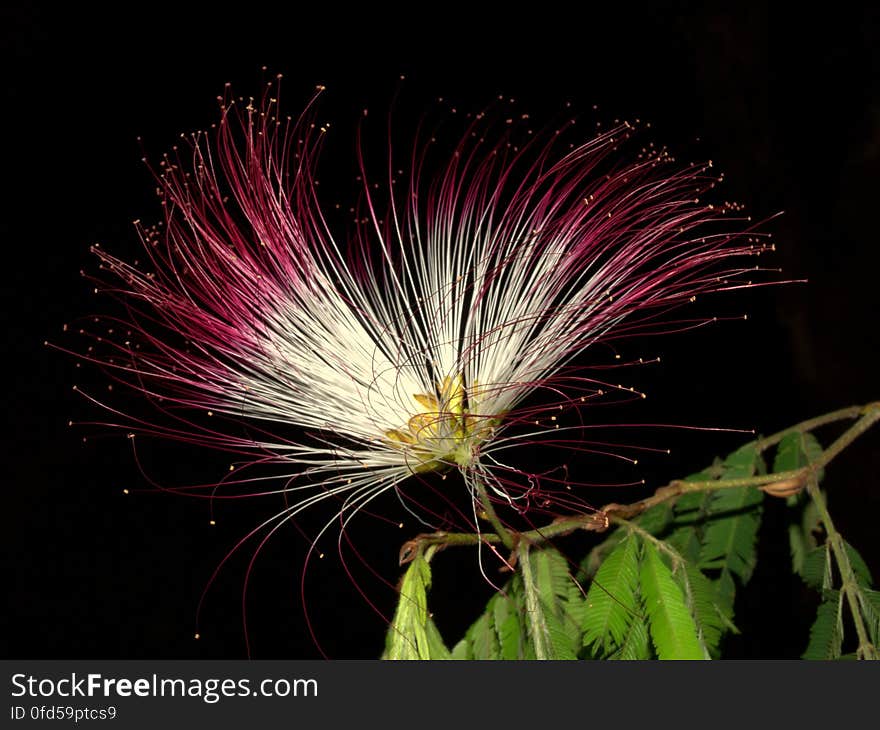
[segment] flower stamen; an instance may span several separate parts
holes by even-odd
[[[490,437],[501,420],[500,415],[487,417],[472,412],[479,395],[483,391],[476,382],[469,391],[466,387],[460,374],[452,378],[448,376],[438,383],[435,394],[415,393],[412,397],[422,410],[409,418],[406,426],[385,430],[384,435],[392,447],[404,449],[416,458],[418,463],[412,469],[416,472],[439,471],[447,468],[453,463],[463,467],[469,466],[473,461],[480,445]]]

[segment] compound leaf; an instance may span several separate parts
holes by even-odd
[[[490,601],[487,609],[468,630],[466,637],[472,648],[473,659],[480,660],[498,660],[501,656],[501,649],[494,623],[492,607],[498,596],[496,594]]]
[[[759,524],[759,510],[763,497],[763,493],[751,487],[739,487],[719,490],[713,494],[711,505],[711,518],[707,521],[703,533],[703,545],[700,553],[699,566],[704,569],[719,569],[728,571],[738,576],[743,584],[749,580],[756,564],[756,553],[755,548]]]
[[[535,551],[521,545],[519,553],[521,563],[519,572],[525,603],[526,624],[535,654],[540,659],[575,659],[581,647],[581,629],[583,602],[579,590],[569,572],[567,561],[556,551],[547,547]]]
[[[648,616],[650,634],[659,659],[704,659],[705,655],[697,634],[697,628],[685,602],[682,592],[654,545],[646,542],[643,549],[644,553],[640,573],[643,604]]]
[[[872,577],[869,569],[865,561],[855,548],[844,540],[844,545],[849,561],[857,580],[860,585],[870,588],[872,585]]]
[[[643,617],[635,615],[630,623],[622,642],[617,650],[607,657],[611,660],[645,660],[651,658],[651,653],[647,627]]]
[[[818,607],[816,619],[811,627],[808,646],[801,658],[809,660],[824,660],[840,658],[842,649],[843,629],[841,613],[842,605],[842,594],[838,591],[826,591],[822,602]]]
[[[719,600],[715,586],[704,574],[691,564],[685,564],[683,570],[679,571],[679,582],[683,586],[690,610],[698,631],[698,635],[710,656],[716,656],[721,638],[725,630],[732,627],[732,610]]]
[[[397,608],[386,639],[386,649],[384,657],[391,660],[432,659],[432,645],[437,643],[428,639],[428,629],[427,590],[431,582],[431,572],[429,564],[419,552],[410,564],[402,579]]]
[[[593,650],[608,653],[614,649],[622,647],[632,621],[637,614],[636,593],[639,579],[638,560],[640,544],[634,537],[625,537],[602,563],[588,591],[582,626],[583,634],[583,645]]]
[[[823,452],[822,446],[813,434],[808,432],[792,432],[783,437],[778,446],[773,464],[773,472],[792,471],[803,467],[819,459]],[[817,477],[821,480],[823,473],[821,469]]]
[[[832,584],[830,550],[830,546],[828,544],[815,548],[806,555],[803,566],[802,577],[805,583],[809,586],[817,590],[825,590],[830,589]]]

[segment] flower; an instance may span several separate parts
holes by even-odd
[[[284,494],[289,505],[264,526],[277,526],[311,506],[331,498],[338,508],[321,533],[336,521],[344,528],[355,513],[415,475],[457,470],[474,500],[473,523],[478,530],[476,490],[486,488],[493,500],[527,511],[534,496],[534,479],[500,457],[520,444],[558,438],[560,410],[587,408],[604,388],[572,366],[584,348],[656,328],[665,313],[705,292],[748,286],[751,270],[741,261],[768,248],[749,229],[730,234],[718,225],[735,206],[714,206],[699,200],[720,179],[709,164],[678,166],[666,151],[649,146],[630,152],[638,125],[624,122],[578,145],[565,145],[578,128],[570,123],[533,135],[526,120],[505,119],[506,102],[469,117],[459,141],[446,154],[437,138],[417,139],[405,169],[389,151],[384,184],[375,183],[360,152],[363,192],[351,234],[340,240],[319,201],[315,162],[329,127],[318,122],[313,99],[296,119],[282,115],[275,82],[259,101],[220,97],[220,120],[210,131],[191,134],[154,169],[165,220],[155,227],[137,225],[148,259],[138,266],[95,246],[101,268],[114,282],[98,284],[123,302],[126,314],[110,324],[124,338],[99,337],[106,350],[88,354],[154,402],[173,425],[136,421],[137,428],[250,455],[250,463],[277,468],[278,480],[267,492]]]

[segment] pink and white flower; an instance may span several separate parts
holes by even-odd
[[[636,126],[625,122],[577,145],[568,145],[577,126],[531,135],[524,120],[504,119],[505,101],[489,112],[469,116],[459,141],[446,156],[434,139],[418,139],[404,167],[389,151],[382,185],[363,172],[363,194],[352,234],[339,238],[321,206],[315,179],[317,157],[327,128],[318,123],[313,99],[296,119],[279,112],[278,84],[270,84],[260,102],[221,97],[221,119],[210,131],[192,134],[154,170],[165,218],[157,227],[138,226],[147,259],[137,266],[95,247],[104,275],[98,288],[120,298],[127,313],[109,324],[121,338],[106,337],[87,355],[144,394],[170,419],[125,422],[125,426],[242,453],[245,462],[272,466],[274,477],[260,476],[261,494],[284,493],[287,507],[260,526],[270,532],[317,502],[334,501],[332,524],[345,525],[384,492],[397,491],[414,475],[457,469],[472,497],[478,479],[495,500],[526,512],[534,503],[535,480],[510,463],[512,449],[581,428],[559,424],[560,409],[587,409],[604,387],[574,367],[576,355],[598,343],[657,329],[666,313],[700,294],[751,285],[752,257],[768,248],[754,232],[728,233],[730,205],[713,206],[700,199],[720,179],[709,164],[678,166],[665,151],[635,143]],[[243,472],[229,484],[249,483]]]

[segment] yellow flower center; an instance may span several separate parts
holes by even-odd
[[[406,426],[385,431],[385,436],[394,447],[403,449],[414,458],[413,471],[424,472],[443,469],[453,463],[464,467],[471,463],[480,444],[490,437],[501,420],[501,415],[488,416],[479,412],[481,389],[476,382],[466,391],[461,375],[452,378],[446,377],[439,383],[435,394],[419,393],[412,395],[420,410],[409,418]]]

